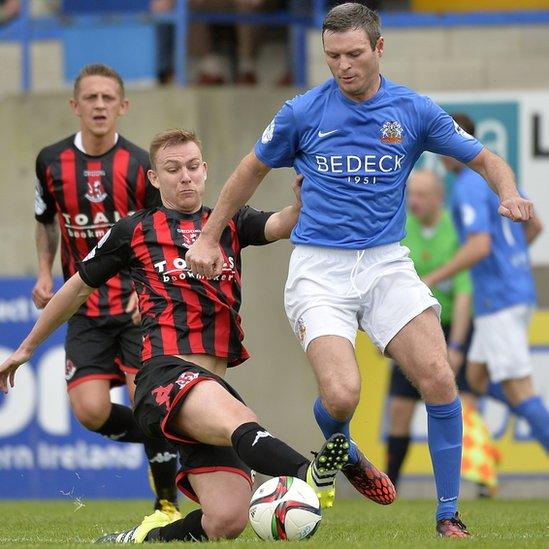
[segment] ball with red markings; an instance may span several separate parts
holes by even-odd
[[[313,489],[306,483],[298,478],[282,476],[273,478],[264,483],[255,491],[250,502],[249,515],[250,524],[258,537],[264,540],[287,540],[292,541],[305,539],[310,537],[316,532],[321,520],[321,511],[319,501]]]

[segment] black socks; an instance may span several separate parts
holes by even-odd
[[[158,500],[167,500],[175,503],[177,500],[177,489],[175,483],[175,479],[178,466],[178,453],[176,448],[168,441],[164,439],[150,438],[146,438],[144,442],[144,446],[152,476],[155,492]]]
[[[113,403],[111,406],[111,411],[107,420],[96,432],[112,440],[123,442],[144,443],[144,436],[141,430],[138,426],[133,415],[132,411],[129,407]]]
[[[394,486],[397,486],[403,461],[404,461],[410,442],[410,436],[393,436],[389,435],[387,442],[387,474]]]
[[[146,535],[144,542],[166,542],[178,540],[187,542],[192,541],[207,541],[208,538],[202,527],[201,521],[203,513],[201,509],[196,509],[183,518],[163,527],[154,529]]]
[[[252,469],[260,473],[274,477],[284,475],[303,478],[303,472],[309,464],[308,460],[285,443],[274,437],[266,430],[257,423],[246,423],[239,426],[232,434],[231,438],[233,446],[239,457]]]

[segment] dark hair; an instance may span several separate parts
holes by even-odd
[[[476,135],[475,134],[475,123],[467,114],[463,113],[451,113],[451,116],[458,125],[466,132],[472,136]]]
[[[119,73],[107,65],[101,64],[88,64],[82,68],[74,82],[73,95],[75,99],[77,99],[80,91],[80,84],[83,78],[90,76],[101,76],[113,79],[117,82],[120,88],[121,96],[123,98],[125,94],[124,83]]]
[[[159,150],[169,147],[190,142],[194,142],[202,152],[202,145],[200,140],[197,136],[194,131],[175,129],[170,129],[156,134],[151,142],[149,149],[149,156],[151,165],[154,170],[156,167],[156,157]]]
[[[380,19],[376,12],[362,4],[352,2],[348,2],[343,4],[336,6],[329,11],[324,20],[322,30],[322,35],[327,31],[335,33],[345,32],[350,30],[363,29],[368,37],[373,51],[381,35]]]

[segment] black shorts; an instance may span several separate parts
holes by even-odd
[[[389,395],[402,397],[417,400],[421,400],[421,396],[417,390],[404,374],[398,365],[394,361],[391,364],[391,374],[389,390]],[[457,387],[460,392],[471,392],[466,379],[466,369],[465,365],[467,352],[471,341],[472,329],[465,343],[463,355],[464,360],[459,370],[456,380]],[[447,341],[450,331],[450,326],[442,326],[445,338]]]
[[[134,325],[129,314],[104,317],[89,317],[82,315],[75,315],[68,322],[65,344],[66,357],[65,372],[65,378],[69,390],[80,383],[93,379],[108,379],[112,386],[124,385],[126,381],[125,374],[136,374],[142,365],[140,357],[142,342],[141,331],[139,327]]]
[[[181,467],[177,477],[177,485],[186,496],[195,501],[199,501],[188,479],[188,475],[220,471],[225,471],[242,475],[252,485],[250,468],[239,458],[232,446],[214,446],[198,442],[170,429],[170,419],[177,413],[190,389],[199,382],[210,380],[216,381],[238,400],[243,401],[239,394],[222,378],[196,365],[173,356],[162,356],[146,361],[136,377],[136,387],[134,413],[137,423],[147,436],[155,438],[166,438],[177,443]]]

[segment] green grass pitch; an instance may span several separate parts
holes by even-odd
[[[320,528],[312,539],[302,542],[263,542],[258,540],[249,527],[238,540],[208,543],[206,548],[225,547],[266,547],[276,543],[276,547],[299,547],[311,549],[370,548],[440,547],[441,543],[458,543],[486,548],[549,548],[549,500],[479,500],[462,502],[463,520],[475,536],[469,540],[440,540],[435,537],[433,523],[434,502],[422,500],[402,500],[389,507],[383,507],[361,500],[338,500],[334,508],[325,512]],[[142,516],[150,512],[151,503],[144,501],[99,501],[89,500],[81,507],[70,501],[0,501],[0,547],[84,547],[103,533],[128,528],[140,522]],[[181,547],[182,543],[169,543],[160,547]],[[186,512],[192,507],[184,504],[182,511]]]

